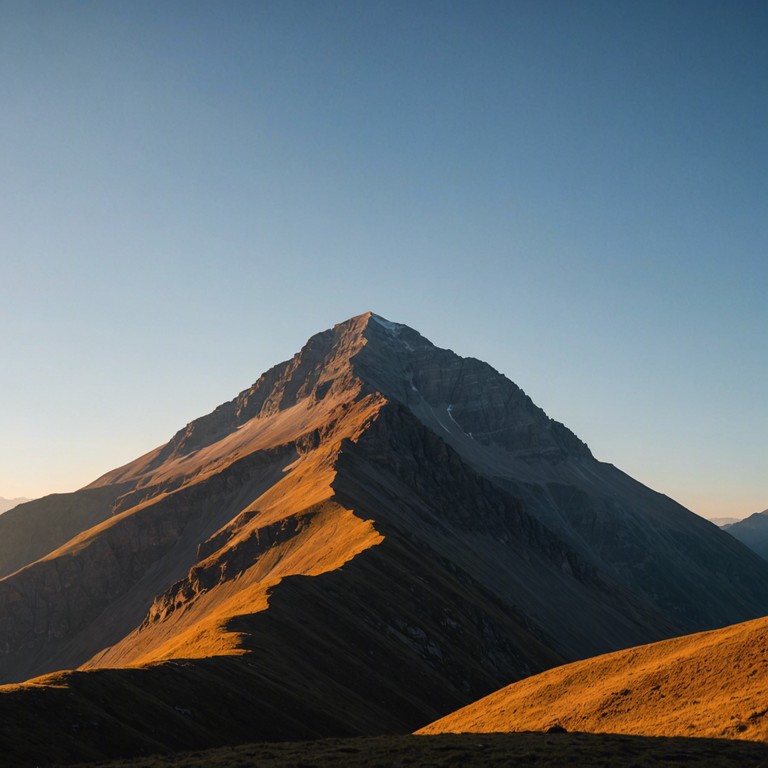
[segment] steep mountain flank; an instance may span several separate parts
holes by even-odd
[[[487,364],[437,348],[413,330],[367,313],[313,337],[294,358],[269,370],[239,396],[183,428],[169,442],[73,494],[34,501],[0,518],[0,683],[0,711],[7,707],[33,738],[40,707],[61,732],[60,761],[268,738],[275,739],[408,731],[507,683],[571,660],[768,613],[768,564],[717,528],[595,458],[580,439],[537,407],[523,391]],[[78,738],[62,733],[71,725]]]
[[[451,732],[494,732],[544,730],[555,725],[582,732],[634,734],[652,736],[688,736],[768,741],[768,617],[741,624],[625,650],[556,668],[509,686],[418,731],[424,735]]]
[[[588,447],[564,426],[548,418],[521,389],[485,363],[438,349],[412,329],[374,317],[365,330],[371,341],[354,360],[362,378],[375,384],[387,397],[402,403],[420,420],[482,474],[520,499],[531,513],[588,560],[633,591],[649,596],[675,622],[679,632],[731,623],[761,614],[766,594],[753,569],[763,567],[752,556],[739,564],[744,553],[711,525],[672,500],[642,485],[611,465],[595,460]],[[743,594],[734,596],[734,586]]]

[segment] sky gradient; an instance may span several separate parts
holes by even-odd
[[[4,180],[0,210],[0,497],[74,490],[169,439],[176,430],[251,384],[266,368],[291,356],[311,334],[368,309],[415,328],[436,343],[485,360],[511,378],[553,417],[573,429],[597,455],[704,516],[743,516],[768,508],[768,47],[768,4],[728,1],[487,2],[38,2],[0,2],[0,159]]]

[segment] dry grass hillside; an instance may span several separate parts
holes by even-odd
[[[621,651],[552,669],[511,685],[445,717],[418,731],[422,734],[543,730],[557,724],[571,731],[632,734],[652,736],[685,736],[736,739],[768,742],[768,617],[740,624]]]

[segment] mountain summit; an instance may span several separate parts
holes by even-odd
[[[190,423],[143,465],[135,462],[98,480],[94,487],[132,476],[137,470],[150,469],[220,441],[256,418],[261,421],[295,407],[315,408],[322,403],[336,404],[366,395],[379,395],[408,407],[426,425],[441,432],[470,439],[479,445],[500,445],[520,457],[589,455],[589,449],[567,429],[547,417],[519,388],[488,365],[472,358],[462,358],[448,350],[439,349],[413,329],[367,312],[312,337],[293,358],[272,368],[260,377],[253,386],[205,416]],[[327,407],[321,406],[318,411],[325,414]]]
[[[250,388],[179,431],[165,444],[73,494],[54,495],[18,507],[0,516],[0,682],[19,683],[38,674],[46,677],[0,691],[0,703],[21,727],[35,731],[39,705],[52,714],[46,728],[58,729],[34,757],[67,761],[255,739],[309,738],[321,735],[409,731],[510,682],[568,661],[679,634],[749,619],[768,612],[768,565],[727,534],[595,457],[580,439],[537,407],[521,389],[487,364],[437,347],[412,329],[367,312],[312,337],[298,354],[264,373]]]

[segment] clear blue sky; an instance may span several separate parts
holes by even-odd
[[[310,334],[368,309],[416,328],[436,343],[489,361],[591,445],[594,453],[703,515],[744,515],[768,508],[768,3],[731,0],[464,2],[224,2],[48,2],[0,1],[0,159],[3,176],[0,210],[0,496],[32,496],[73,489],[167,440],[181,426],[247,387],[265,368],[292,355]]]

